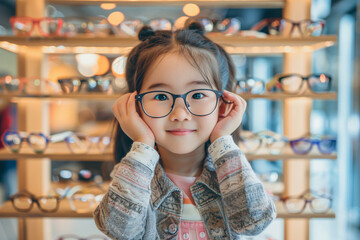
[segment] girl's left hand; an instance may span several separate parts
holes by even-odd
[[[219,116],[218,121],[213,130],[210,136],[210,141],[212,142],[219,138],[223,136],[232,134],[240,125],[247,105],[246,101],[238,95],[234,93],[224,90],[223,95],[224,100],[232,103],[227,103],[223,102],[219,110]]]

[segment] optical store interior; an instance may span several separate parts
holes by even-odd
[[[110,239],[97,229],[92,216],[94,210],[101,200],[111,181],[110,174],[115,164],[113,153],[115,120],[112,110],[113,103],[129,90],[125,79],[125,66],[127,55],[139,41],[136,35],[143,25],[148,25],[155,30],[175,30],[183,27],[189,19],[196,19],[204,28],[206,36],[223,47],[231,56],[235,69],[236,87],[233,91],[246,100],[247,106],[236,143],[245,154],[254,171],[275,203],[278,217],[258,236],[243,236],[247,240],[360,240],[360,2],[355,0],[228,0],[221,1],[119,0],[100,1],[83,0],[0,0],[0,240],[102,240]]]

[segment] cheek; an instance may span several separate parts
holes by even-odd
[[[201,125],[203,130],[207,132],[211,132],[214,128],[218,121],[218,112],[216,111],[210,115],[204,118],[200,118],[199,121],[200,125]]]
[[[143,113],[141,116],[144,121],[154,134],[156,135],[157,131],[158,133],[160,129],[160,126],[162,126],[161,121],[162,123],[161,119],[151,118],[146,115]]]

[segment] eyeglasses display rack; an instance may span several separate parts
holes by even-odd
[[[111,36],[103,38],[88,38],[84,37],[64,38],[30,38],[11,36],[7,37],[1,36],[0,41],[0,47],[16,53],[18,60],[18,75],[24,77],[42,76],[45,54],[49,54],[56,50],[56,45],[62,45],[58,53],[76,53],[80,48],[103,53],[124,53],[134,45],[134,38],[122,40]],[[311,74],[311,55],[313,51],[333,45],[336,41],[336,36],[304,37],[283,37],[279,36],[262,39],[232,36],[217,36],[212,39],[222,45],[231,53],[256,54],[283,54],[283,73],[297,73],[305,76]],[[10,153],[4,149],[0,150],[0,160],[11,159],[17,159],[18,191],[26,190],[35,195],[40,196],[48,193],[51,184],[50,161],[62,160],[69,161],[94,161],[98,159],[105,161],[112,161],[112,154],[95,154],[91,153],[77,154],[67,153],[63,151],[50,153],[36,154],[30,151],[24,145],[21,153]],[[18,130],[27,132],[40,131],[46,134],[50,132],[49,104],[52,100],[60,98],[83,99],[95,101],[104,99],[114,101],[119,95],[114,96],[101,94],[41,95],[36,96],[1,93],[0,98],[9,99],[17,98]],[[283,110],[283,130],[285,137],[294,138],[309,132],[310,128],[310,116],[313,99],[336,100],[336,93],[320,95],[315,94],[293,95],[282,93],[267,93],[263,95],[244,94],[244,98],[250,100],[260,98],[284,101]],[[30,212],[17,212],[8,200],[0,209],[0,217],[15,217],[19,219],[19,240],[34,239],[40,240],[52,239],[48,231],[49,218],[65,217],[78,218],[92,218],[92,213],[78,213],[72,212],[68,204],[60,201],[59,210],[51,213],[40,212],[35,206]],[[310,159],[317,158],[336,160],[337,154],[323,155],[297,155],[285,150],[281,155],[261,154],[250,154],[246,157],[250,160],[262,159],[275,160],[280,159],[284,160],[284,195],[298,195],[309,188]],[[271,1],[232,1],[200,1],[200,5],[249,6],[262,8],[271,7],[283,7],[283,17],[294,19],[306,19],[310,17],[310,3],[301,0]],[[309,219],[314,218],[334,218],[335,214],[331,211],[324,213],[313,213],[309,210],[299,214],[289,214],[278,205],[278,218],[284,218],[284,240],[290,240],[294,239],[303,240],[309,239]],[[43,17],[45,3],[62,4],[95,4],[94,1],[40,0],[16,0],[16,15],[36,18]],[[163,1],[140,1],[122,0],[119,4],[141,5],[145,2],[150,5],[163,4]],[[180,4],[187,1],[176,1]],[[97,5],[103,1],[96,1]]]

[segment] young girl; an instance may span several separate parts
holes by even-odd
[[[115,147],[115,157],[118,163],[111,174],[113,179],[108,191],[94,213],[95,221],[99,229],[112,239],[222,239],[242,239],[241,235],[256,235],[263,231],[277,215],[274,204],[255,175],[244,155],[235,143],[231,135],[240,125],[247,103],[239,96],[223,89],[233,90],[234,69],[230,58],[221,47],[207,38],[200,29],[186,29],[174,31],[153,31],[148,27],[144,27],[139,34],[139,38],[142,42],[131,51],[127,59],[126,76],[130,93],[124,95],[117,100],[113,106],[113,111],[119,125]]]

